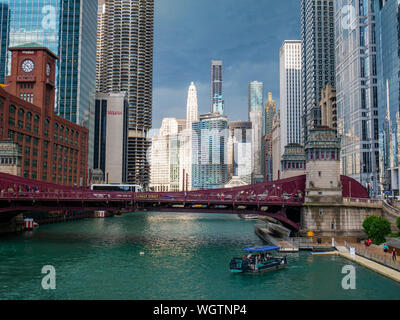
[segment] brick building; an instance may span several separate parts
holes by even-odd
[[[22,154],[21,173],[22,177],[71,186],[86,186],[87,182],[88,142],[88,130],[83,127],[62,118],[54,114],[55,92],[55,73],[57,56],[46,48],[34,43],[8,49],[12,52],[11,73],[6,79],[7,88],[0,88],[0,141],[10,139],[16,142],[21,146]]]

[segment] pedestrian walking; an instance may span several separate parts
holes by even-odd
[[[385,244],[383,248],[384,248],[384,252],[387,253],[389,248],[387,244]]]
[[[392,254],[392,259],[395,263],[396,262],[396,258],[397,254],[396,255],[396,251],[393,247]]]

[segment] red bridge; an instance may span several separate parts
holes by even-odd
[[[112,211],[125,210],[133,212],[142,211],[219,213],[236,214],[258,214],[274,218],[295,230],[299,230],[301,208],[304,201],[306,175],[277,181],[233,188],[183,192],[149,192],[141,193],[96,191],[67,187],[23,178],[6,174],[0,172],[0,215],[12,216],[25,212],[46,212],[58,210],[81,212],[100,210]],[[355,180],[342,175],[343,197],[369,198],[368,192]]]

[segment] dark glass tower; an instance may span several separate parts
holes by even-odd
[[[309,130],[321,124],[321,118],[319,104],[321,97],[321,90],[329,83],[335,88],[335,33],[334,0],[301,0],[301,30],[302,52],[302,88],[303,130],[303,141],[306,142]]]
[[[4,83],[5,78],[6,74],[6,60],[7,52],[9,37],[9,13],[8,4],[0,2],[0,37],[1,35],[0,42],[0,83]]]
[[[212,60],[211,63],[211,113],[219,112],[219,113],[223,114],[223,108],[221,105],[223,106],[223,102],[222,97],[223,97],[222,90],[223,81],[222,74],[222,61],[218,60]]]

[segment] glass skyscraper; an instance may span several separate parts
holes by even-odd
[[[400,29],[400,4],[398,0],[380,0],[375,2],[376,30],[376,40],[378,87],[378,105],[379,109],[380,165],[381,178],[380,182],[382,190],[393,190],[397,195],[399,192],[400,137]]]
[[[89,168],[92,167],[93,157],[93,146],[91,134],[94,128],[94,112],[96,69],[97,1],[88,0],[0,0],[0,6],[8,6],[9,11],[8,30],[4,39],[10,47],[31,43],[36,43],[48,48],[59,57],[57,65],[56,78],[56,114],[79,125],[83,125],[90,130],[89,145]],[[7,53],[7,58],[4,57],[4,51],[0,50],[0,62],[6,59],[7,71],[9,73],[10,53]]]
[[[248,104],[249,120],[252,124],[252,147],[253,153],[252,157],[253,161],[253,180],[262,174],[263,165],[262,162],[263,157],[262,153],[263,145],[262,139],[263,133],[263,121],[265,111],[264,108],[264,94],[263,83],[258,81],[253,81],[249,83],[248,90]]]
[[[321,90],[329,83],[335,88],[335,51],[334,0],[301,0],[301,19],[302,71],[302,121],[303,141],[306,142],[309,130],[321,124],[321,117],[319,105],[321,98]]]
[[[227,182],[227,176],[228,162],[227,154],[228,132],[228,123],[226,117],[220,115],[215,113],[210,113],[200,116],[200,121],[192,123],[192,190],[199,190],[223,188]]]
[[[341,139],[341,173],[357,180],[365,187],[370,188],[371,195],[375,195],[378,191],[379,165],[379,141],[378,118],[377,81],[375,31],[375,15],[372,0],[336,0],[335,7],[336,31],[336,69],[338,128],[338,135]]]
[[[7,65],[6,64],[7,58],[6,60],[9,37],[8,38],[9,30],[9,13],[8,4],[0,2],[0,37],[1,35],[0,44],[0,83],[4,83],[5,78],[6,74]]]

